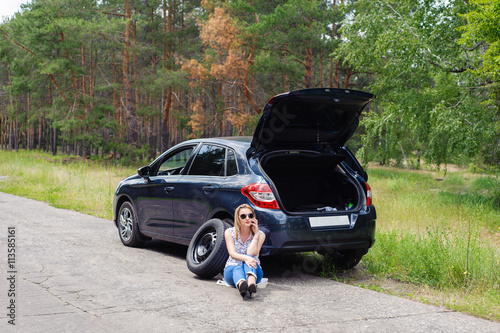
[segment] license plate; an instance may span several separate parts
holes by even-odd
[[[346,227],[350,226],[349,216],[343,215],[341,216],[331,216],[311,217],[309,218],[310,224],[312,228],[327,227]]]

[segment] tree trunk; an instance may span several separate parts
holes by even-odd
[[[38,149],[43,150],[45,150],[44,139],[43,135],[44,131],[44,119],[43,115],[40,115],[39,118],[38,138]]]
[[[173,29],[173,16],[174,6],[171,0],[168,1],[168,16],[167,13],[167,1],[163,0],[163,33],[167,38],[167,42],[163,49],[163,54],[162,59],[165,64],[165,68],[170,71],[172,67],[171,65],[172,49],[171,37],[170,35]],[[161,137],[162,141],[162,148],[166,149],[170,147],[170,138],[169,123],[170,111],[172,103],[172,88],[170,85],[167,89],[163,107],[162,135]]]
[[[351,78],[353,74],[353,72],[351,68],[347,68],[345,72],[345,76],[344,87],[345,89],[349,89],[350,88],[350,84]]]
[[[140,107],[139,85],[139,77],[138,64],[137,51],[135,47],[134,49],[134,73],[135,93],[135,101],[136,109],[137,111]],[[133,24],[134,39],[134,43],[137,44],[137,28],[135,20]]]
[[[97,61],[97,50],[94,52],[96,52],[96,56],[94,58],[93,53],[93,45],[91,40],[90,45],[90,57],[89,80],[88,78],[89,86],[89,93],[90,109],[93,110],[94,103],[93,105],[95,94],[94,96],[95,80],[94,75],[95,71],[94,69],[96,65]]]
[[[113,99],[113,106],[116,113],[115,118],[118,123],[119,127],[119,137],[122,138],[123,136],[122,128],[123,124],[123,119],[122,108],[119,103],[119,99],[118,92],[116,88],[118,84],[119,80],[118,75],[118,68],[113,55],[114,80]]]
[[[340,86],[340,72],[341,68],[340,63],[341,62],[337,61],[335,63],[335,88],[339,88]]]
[[[339,88],[340,86],[340,72],[341,66],[339,61],[337,60],[333,61],[333,59],[331,59],[330,64],[330,86],[332,87]],[[341,38],[340,34],[337,31],[337,26],[336,22],[332,22],[332,34],[331,36],[332,40]],[[335,64],[335,72],[333,76],[333,73],[333,64]],[[333,1],[333,6],[336,6],[336,0]],[[342,6],[344,2],[343,0],[342,0],[341,1]]]
[[[57,128],[55,127],[53,127],[51,131],[51,150],[53,155],[56,155],[57,153]]]
[[[130,72],[129,68],[130,58],[129,52],[131,29],[131,13],[129,0],[125,0],[126,20],[125,40],[124,44],[123,63],[123,87],[124,93],[123,100],[124,116],[127,126],[127,144],[131,145],[135,147],[138,143],[138,132],[137,130],[138,120],[135,114],[134,106],[132,100],[132,92],[130,84]]]
[[[252,64],[254,57],[255,50],[257,41],[257,38],[254,38],[252,48],[248,57],[247,60],[245,68],[244,77],[243,88],[244,86],[244,93],[251,106],[255,113],[260,114],[261,110],[257,105],[252,97],[250,93],[249,86],[249,82],[250,68]],[[258,13],[255,13],[255,19],[256,23],[259,23],[259,18]]]
[[[320,68],[319,81],[318,86],[321,87],[323,86],[324,76],[324,59],[325,57],[324,50],[323,48],[321,52],[320,63]]]
[[[306,56],[304,64],[306,72],[305,74],[304,81],[304,88],[311,88],[312,86],[312,56],[313,56],[312,52],[311,41],[308,41],[308,45],[306,48]]]

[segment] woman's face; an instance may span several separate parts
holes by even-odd
[[[241,227],[250,227],[253,220],[253,211],[248,208],[241,208],[239,212],[239,218]],[[241,218],[244,217],[246,218]]]

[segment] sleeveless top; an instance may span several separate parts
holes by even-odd
[[[240,234],[237,239],[236,239],[234,226],[233,228],[229,228],[231,234],[233,238],[235,245],[236,252],[240,254],[246,255],[248,247],[249,247],[251,242],[253,238],[253,237],[252,233],[245,242],[242,242],[241,237],[241,232]],[[244,263],[243,262],[235,259],[230,256],[229,257],[225,266],[226,267],[233,265],[241,265]],[[259,255],[255,256],[253,256],[259,264],[260,265]],[[262,232],[264,231],[259,230],[259,235],[264,233]]]

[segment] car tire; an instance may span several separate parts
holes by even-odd
[[[120,207],[118,215],[117,223],[118,231],[120,239],[125,246],[134,247],[138,247],[144,244],[144,241],[138,229],[137,224],[137,220],[134,208],[133,207],[130,202],[126,201]]]
[[[320,253],[326,256],[331,257],[334,265],[338,269],[344,270],[348,270],[353,268],[359,263],[363,256],[367,253],[367,249],[352,249],[350,250],[330,250],[325,253]]]
[[[193,273],[204,279],[210,279],[223,271],[226,262],[229,256],[226,247],[224,232],[231,225],[219,219],[211,219],[206,222],[200,227],[192,238],[189,245],[186,258],[188,269]]]

